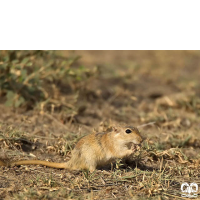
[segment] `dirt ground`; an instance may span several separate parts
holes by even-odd
[[[6,107],[2,101],[0,105],[0,157],[3,161],[26,159],[37,159],[58,162],[64,162],[70,159],[71,151],[79,138],[94,131],[100,131],[113,124],[123,124],[138,126],[152,122],[156,123],[140,128],[142,136],[146,138],[142,145],[141,150],[127,160],[118,160],[108,169],[97,170],[92,173],[84,171],[70,171],[38,166],[30,166],[0,167],[0,199],[147,199],[181,199],[181,183],[198,183],[200,189],[200,64],[200,51],[60,51],[59,54],[65,57],[80,55],[77,65],[82,65],[91,69],[97,69],[96,75],[91,78],[83,89],[77,94],[70,94],[63,92],[58,93],[59,98],[67,100],[71,111],[45,109],[41,107],[28,110],[13,109]],[[77,99],[74,103],[74,95],[78,95]],[[73,109],[79,110],[76,113]]]

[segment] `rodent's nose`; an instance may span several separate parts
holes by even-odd
[[[140,146],[141,144],[144,140],[144,138],[142,137],[140,137]]]

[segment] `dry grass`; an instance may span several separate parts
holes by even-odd
[[[196,51],[179,51],[107,52],[90,52],[84,51],[77,53],[83,55],[83,59],[80,63],[89,65],[100,64],[99,70],[95,76],[84,83],[84,88],[80,89],[75,102],[69,101],[72,106],[66,110],[41,107],[26,111],[13,111],[0,104],[1,111],[0,116],[0,157],[4,160],[32,159],[36,158],[60,162],[67,161],[70,157],[71,150],[79,138],[93,131],[101,131],[113,123],[124,123],[138,126],[152,122],[156,123],[140,128],[142,135],[147,138],[143,143],[141,150],[135,154],[128,160],[119,160],[108,169],[97,170],[93,173],[83,171],[75,172],[69,172],[65,170],[52,169],[39,166],[25,166],[9,168],[0,167],[0,199],[133,199],[181,199],[180,185],[184,182],[196,182],[200,187],[200,169],[199,165],[200,159],[200,91],[199,77],[200,53]],[[73,99],[74,94],[60,93],[60,98],[56,98],[58,104],[59,99],[66,103],[63,99]],[[61,52],[63,56],[68,56],[75,52]]]

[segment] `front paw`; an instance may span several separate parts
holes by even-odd
[[[136,145],[132,144],[131,148],[132,152],[135,152],[136,150]]]
[[[136,145],[132,144],[131,149],[133,153],[136,151],[140,150],[140,146],[138,145]]]

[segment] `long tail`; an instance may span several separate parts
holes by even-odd
[[[9,166],[24,165],[41,165],[53,168],[67,169],[68,167],[67,162],[65,163],[58,163],[45,161],[37,160],[23,160],[19,161],[15,161],[10,163]],[[1,162],[0,165],[1,167]]]

